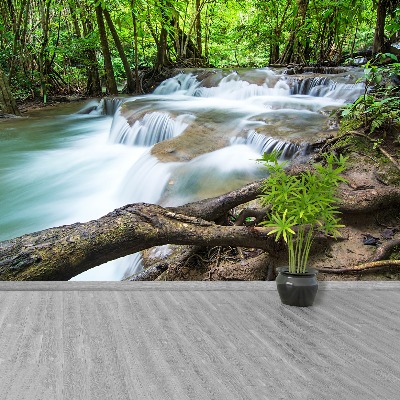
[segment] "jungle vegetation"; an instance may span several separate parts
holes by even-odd
[[[124,86],[127,93],[141,93],[143,70],[161,71],[165,67],[179,66],[244,67],[263,67],[270,65],[296,63],[337,64],[360,55],[399,51],[390,45],[399,41],[400,21],[400,0],[338,0],[334,2],[326,0],[156,0],[5,0],[0,3],[0,76],[5,78],[17,100],[41,97],[45,102],[48,95],[73,93],[95,96],[105,93],[114,95]]]

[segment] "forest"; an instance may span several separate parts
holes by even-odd
[[[393,44],[399,41],[400,21],[399,0],[340,0],[333,2],[326,0],[287,0],[283,1],[251,0],[242,1],[222,0],[149,1],[135,0],[96,1],[88,0],[6,0],[0,4],[0,68],[2,80],[7,80],[17,102],[39,97],[44,103],[51,94],[79,94],[87,96],[114,95],[123,90],[126,94],[152,90],[152,83],[144,82],[165,68],[199,67],[230,68],[295,64],[334,65],[351,61],[359,55],[369,56],[373,54],[399,51]]]
[[[334,122],[335,129],[311,144],[314,153],[309,163],[289,167],[289,174],[295,175],[314,170],[313,164],[322,161],[326,152],[350,156],[346,177],[347,187],[341,187],[338,196],[338,207],[346,227],[344,239],[334,242],[332,237],[317,237],[315,259],[318,269],[327,276],[382,271],[386,279],[400,279],[399,268],[400,141],[400,1],[396,0],[278,0],[190,0],[176,1],[110,0],[7,0],[0,3],[0,117],[20,116],[27,105],[34,103],[43,107],[54,102],[99,98],[110,99],[111,103],[118,96],[143,96],[143,108],[134,109],[142,100],[127,102],[121,112],[131,126],[146,120],[146,94],[151,94],[160,83],[182,71],[202,70],[236,75],[253,68],[276,83],[268,68],[281,70],[283,77],[294,75],[290,94],[299,94],[299,103],[315,82],[326,91],[334,78],[312,80],[300,73],[342,73],[347,80],[346,68],[357,68],[357,78],[352,87],[363,88],[352,100],[336,108],[322,107],[315,113]],[[103,263],[160,245],[172,245],[173,251],[167,258],[155,259],[145,252],[145,271],[131,280],[171,279],[274,279],[274,267],[285,261],[280,258],[283,243],[276,241],[270,229],[257,226],[267,211],[247,208],[248,204],[261,196],[263,186],[261,181],[253,179],[250,183],[217,195],[175,206],[162,206],[141,201],[107,210],[108,214],[88,222],[60,225],[0,242],[0,280],[66,280]],[[193,144],[192,155],[180,154],[176,137],[165,144],[156,143],[151,153],[162,161],[191,161],[198,155]],[[198,118],[197,135],[216,134],[216,142],[209,146],[213,151],[234,140],[244,142],[244,137],[223,138],[212,124],[223,117],[215,111],[209,119]],[[163,123],[167,127],[177,121],[176,110],[168,110]],[[336,260],[331,269],[323,266],[327,258]],[[279,93],[279,84],[290,87],[280,80],[274,89]],[[209,72],[198,75],[210,80]],[[172,189],[176,182],[172,178],[168,184]],[[184,125],[193,119],[183,116]],[[365,247],[360,251],[360,235]],[[1,139],[9,139],[7,130]],[[303,103],[308,113],[311,106]]]

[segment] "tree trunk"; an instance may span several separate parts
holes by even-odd
[[[83,224],[76,224],[54,228],[26,235],[0,243],[0,280],[67,280],[76,275],[102,263],[163,243],[208,245],[212,243],[212,237],[216,237],[216,242],[235,245],[234,237],[239,233],[242,247],[245,242],[253,247],[259,243],[262,247],[265,240],[249,242],[255,234],[257,238],[260,234],[257,230],[241,227],[222,227],[207,221],[216,220],[227,213],[230,209],[254,199],[260,194],[261,180],[239,189],[221,196],[192,203],[179,207],[166,209],[153,205],[130,205],[120,208],[100,219]],[[207,230],[213,231],[207,238]],[[221,227],[226,231],[221,232]]]
[[[167,51],[168,47],[167,46],[168,33],[166,29],[162,27],[160,35],[157,46],[157,59],[155,69],[157,70],[161,70],[164,66],[168,64],[168,60]]]
[[[279,63],[286,64],[293,62],[301,61],[301,59],[305,59],[305,55],[300,51],[300,44],[298,36],[300,28],[304,25],[305,20],[308,8],[309,0],[296,0],[297,6],[297,11],[295,19],[294,26],[289,35],[288,43],[285,48]]]
[[[140,81],[139,74],[139,62],[138,45],[138,41],[137,22],[137,18],[135,12],[135,0],[132,0],[131,4],[132,14],[133,27],[134,39],[135,62],[135,92],[137,93],[141,93],[143,92]]]
[[[385,39],[384,30],[388,4],[391,1],[385,0],[379,0],[377,7],[377,15],[374,35],[373,50],[373,54],[381,53],[385,51]]]
[[[279,44],[272,43],[270,46],[270,51],[269,64],[271,65],[276,63],[279,59]]]
[[[159,71],[170,62],[168,54],[168,37],[170,33],[173,37],[174,35],[173,33],[174,23],[172,15],[173,15],[175,11],[174,6],[172,1],[166,0],[164,4],[160,5],[161,19],[161,29],[159,37],[156,41],[157,47],[157,57],[156,62],[155,69]]]
[[[87,60],[87,75],[86,94],[92,96],[102,96],[102,89],[100,79],[99,69],[98,62],[96,54],[96,50],[93,48],[88,48],[86,52]],[[89,12],[81,7],[82,11],[82,21],[83,33],[86,38],[93,30],[93,24],[91,19],[89,19]]]
[[[0,68],[0,113],[11,114],[19,116],[21,115],[14,98],[12,95],[11,90],[9,86],[7,77]]]
[[[0,243],[0,280],[67,280],[84,271],[106,262],[153,246],[167,244],[193,244],[206,246],[233,245],[231,246],[266,248],[269,240],[274,240],[268,234],[269,228],[251,228],[235,226],[222,226],[198,218],[176,213],[156,205],[144,204],[135,204],[122,207],[97,220],[49,229]]]
[[[77,14],[77,5],[74,0],[68,0],[68,5],[70,13],[74,28],[75,33],[78,38],[80,38],[82,37]]]
[[[196,39],[197,45],[198,57],[201,58],[202,56],[202,41],[201,22],[201,2],[200,0],[196,0],[196,25],[195,23],[196,31]]]
[[[41,85],[41,92],[43,99],[43,103],[47,102],[48,76],[50,71],[49,54],[49,38],[50,6],[51,0],[45,2],[44,0],[40,0],[38,3],[39,10],[41,22],[42,34],[42,39],[41,46],[38,58],[39,62],[39,70]]]
[[[107,93],[111,95],[117,95],[118,91],[111,59],[111,57],[107,37],[103,17],[103,11],[100,3],[95,9],[96,11],[96,15],[99,31],[101,45],[104,59],[104,63],[106,76],[106,81]]]
[[[10,61],[9,76],[11,80],[14,76],[17,62],[21,62],[19,57],[20,53],[25,51],[25,37],[21,35],[21,27],[25,25],[27,21],[29,13],[28,14],[29,5],[27,0],[23,0],[19,7],[20,7],[18,19],[16,19],[14,15],[12,16],[14,37],[13,42],[13,55]],[[9,11],[15,14],[14,7],[10,4]],[[25,13],[24,22],[23,17]]]
[[[103,9],[103,13],[107,22],[108,26],[113,37],[113,39],[117,49],[123,65],[127,80],[127,85],[128,93],[135,93],[135,84],[132,72],[125,53],[123,47],[108,10]]]

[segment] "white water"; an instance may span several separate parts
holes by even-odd
[[[150,112],[145,114],[144,117],[134,122],[133,126],[130,126],[125,118],[118,111],[114,116],[110,136],[111,142],[124,144],[130,146],[144,146],[148,147],[165,140],[167,140],[180,135],[189,124],[184,121],[192,119],[190,115],[181,115],[173,119],[168,113],[162,112]]]
[[[279,140],[259,134],[253,130],[250,130],[246,138],[236,137],[237,138],[232,138],[231,143],[234,144],[245,144],[256,151],[257,153],[261,155],[265,153],[269,154],[274,151],[279,152],[281,160],[287,160],[292,158],[296,155],[307,153],[308,147],[306,143],[302,145],[297,144],[288,142],[283,140]]]
[[[363,88],[353,84],[345,77],[335,84],[334,78],[318,79],[297,85],[284,76],[278,76],[268,69],[251,72],[209,75],[202,84],[193,74],[182,74],[166,81],[152,94],[129,99],[117,99],[89,103],[76,114],[71,111],[21,120],[7,121],[0,126],[1,151],[0,158],[0,206],[3,214],[0,223],[0,240],[6,239],[49,227],[97,218],[127,203],[144,202],[176,205],[224,193],[265,175],[256,160],[263,152],[278,149],[283,151],[283,157],[290,158],[306,149],[305,142],[322,130],[326,120],[326,110],[335,109],[349,99],[356,98]],[[79,280],[119,280],[141,269],[141,256],[137,254],[96,267],[73,279]],[[196,126],[186,153],[173,162],[165,163],[159,161],[150,151],[156,143],[180,137]],[[203,154],[187,156],[203,144],[210,150]],[[288,142],[292,138],[298,139],[295,144]],[[219,140],[213,150],[214,137]],[[225,147],[219,143],[226,139]]]

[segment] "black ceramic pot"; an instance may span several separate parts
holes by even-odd
[[[315,270],[310,270],[305,273],[297,274],[289,273],[287,269],[280,269],[276,280],[278,292],[282,303],[287,305],[303,307],[307,307],[313,304],[318,288],[318,282],[316,277],[317,271]]]

